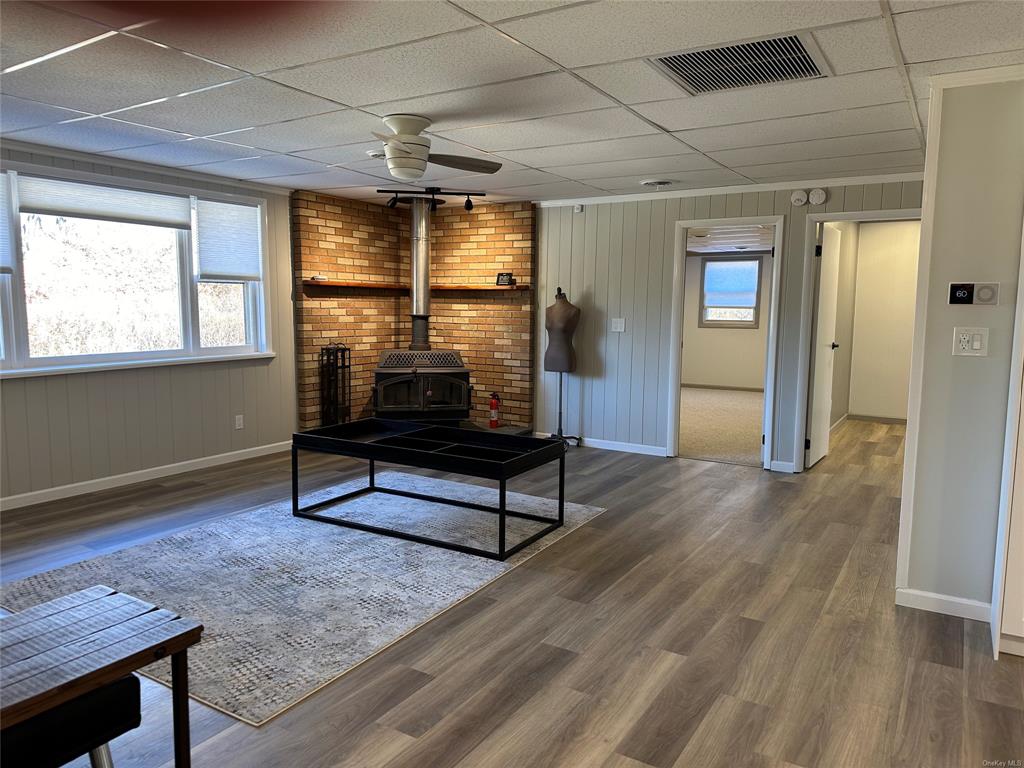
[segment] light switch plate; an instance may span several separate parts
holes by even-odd
[[[989,329],[976,327],[955,327],[953,338],[953,356],[969,356],[988,357],[988,343]]]
[[[624,332],[625,328],[625,318],[611,318],[611,332]]]

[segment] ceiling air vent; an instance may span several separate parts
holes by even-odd
[[[806,45],[801,37],[793,35],[698,50],[651,59],[653,63],[668,74],[693,95],[788,81],[820,78],[826,75],[826,68],[818,63],[822,58],[812,44]]]

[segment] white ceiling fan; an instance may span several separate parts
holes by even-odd
[[[392,130],[392,134],[373,132],[373,135],[384,143],[385,156],[390,174],[396,179],[413,180],[421,178],[428,162],[473,173],[493,174],[501,168],[501,163],[465,156],[430,153],[430,138],[419,134],[430,126],[432,121],[424,116],[405,114],[394,114],[383,117],[384,124]]]

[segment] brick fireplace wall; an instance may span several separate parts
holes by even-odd
[[[318,353],[323,345],[337,340],[352,348],[353,418],[372,415],[371,387],[374,369],[383,350],[406,347],[411,339],[410,302],[406,288],[341,287],[303,283],[308,277],[321,276],[334,281],[407,286],[409,282],[408,208],[393,209],[301,190],[292,194],[292,223],[295,287],[297,370],[300,428],[319,425]],[[453,287],[431,291],[430,344],[459,350],[469,368],[474,389],[471,418],[482,423],[487,420],[490,392],[497,391],[502,397],[502,422],[524,426],[532,425],[534,290],[492,290],[497,272],[512,272],[520,285],[534,286],[534,209],[529,202],[481,205],[468,212],[457,202],[439,209],[431,218],[432,285]]]

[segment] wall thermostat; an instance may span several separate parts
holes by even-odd
[[[952,305],[972,305],[993,306],[998,305],[999,283],[950,283],[948,303]]]
[[[791,203],[795,206],[802,206],[806,204],[808,199],[807,191],[802,190],[795,190],[791,196]]]
[[[824,189],[816,188],[810,191],[808,195],[808,199],[811,205],[820,205],[826,202],[827,198],[827,193]]]

